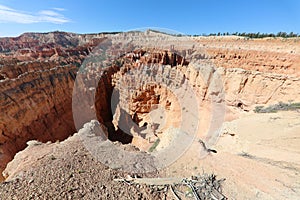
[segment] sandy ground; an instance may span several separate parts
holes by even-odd
[[[167,169],[167,175],[171,176],[183,174],[200,174],[204,172],[212,172],[216,174],[221,178],[226,178],[224,185],[224,191],[229,199],[299,199],[300,191],[300,112],[292,111],[294,112],[284,112],[263,114],[249,113],[245,114],[238,119],[224,123],[222,133],[216,145],[212,147],[219,152],[216,154],[210,154],[203,159],[199,159],[199,144],[194,143],[188,151],[180,159]]]

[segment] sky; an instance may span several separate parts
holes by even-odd
[[[296,0],[208,0],[187,0],[183,1],[157,0],[133,0],[129,1],[121,0],[46,0],[0,0],[0,37],[11,36],[17,36],[25,32],[39,32],[62,31],[80,33],[92,33],[135,30],[141,28],[161,28],[174,30],[175,32],[192,35],[196,34],[226,32],[249,32],[276,33],[280,31],[300,33],[300,1]]]

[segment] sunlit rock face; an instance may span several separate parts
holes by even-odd
[[[94,34],[84,35],[56,32],[43,34],[28,33],[15,38],[0,38],[0,170],[2,171],[17,152],[25,148],[28,140],[36,139],[43,142],[50,141],[62,140],[76,132],[78,128],[74,123],[72,108],[72,99],[74,83],[77,76],[79,68],[87,56],[91,54],[95,48],[107,39],[127,41],[133,38],[138,48],[128,48],[127,52],[117,57],[119,62],[113,63],[105,68],[86,68],[91,72],[77,79],[83,92],[94,97],[89,102],[76,105],[82,112],[82,121],[78,124],[82,125],[95,118],[88,118],[93,111],[96,119],[106,127],[105,131],[109,139],[134,144],[142,149],[147,149],[149,142],[162,134],[169,127],[178,127],[180,122],[173,119],[180,119],[182,109],[179,104],[178,97],[167,88],[184,88],[186,81],[192,87],[197,89],[197,97],[201,105],[205,105],[212,100],[218,103],[224,102],[228,107],[228,111],[235,113],[249,111],[257,104],[270,104],[280,101],[287,102],[291,100],[300,101],[299,65],[300,41],[273,39],[249,40],[236,37],[179,38],[175,47],[169,44],[173,37],[156,33],[124,33],[116,35],[105,34]],[[153,80],[151,84],[143,84],[142,79],[147,70],[151,71]],[[162,109],[166,111],[161,118],[151,118],[152,114]],[[136,89],[125,93],[126,85],[135,81]],[[195,60],[200,60],[210,65],[198,66]],[[156,132],[157,124],[162,125],[166,128]],[[120,49],[120,44],[112,44],[112,49]],[[112,101],[112,95],[117,95],[118,103]],[[154,38],[158,40],[157,44],[150,41]],[[217,78],[222,85],[214,84]],[[164,84],[157,84],[158,78]],[[94,81],[93,86],[85,85]],[[146,44],[147,48],[143,48],[142,44]],[[167,83],[171,79],[173,83]]]

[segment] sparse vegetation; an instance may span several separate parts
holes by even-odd
[[[250,158],[251,159],[255,157],[246,152],[243,152],[237,155],[247,158]]]
[[[259,106],[255,107],[254,112],[257,113],[276,113],[278,111],[287,111],[296,110],[300,109],[300,103],[290,103],[292,102],[286,103],[280,102],[277,104],[268,106],[268,107]]]
[[[56,160],[56,157],[53,155],[51,155],[50,158],[52,160]]]
[[[237,32],[231,33],[227,32],[225,33],[217,32],[219,33],[215,33],[205,34],[205,33],[198,35],[193,35],[196,36],[233,36],[239,36],[251,38],[261,38],[272,37],[276,37],[289,38],[300,37],[300,34],[292,32],[288,33],[284,32],[272,33],[259,33],[261,32],[253,33],[247,33],[245,32],[241,33]]]
[[[124,64],[124,61],[123,61],[119,59],[117,61],[116,59],[113,63],[115,66],[120,67]]]
[[[149,149],[149,152],[153,152],[156,148],[158,145],[160,141],[159,137]]]

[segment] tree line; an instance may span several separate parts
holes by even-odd
[[[259,33],[261,32],[253,33],[247,33],[245,32],[241,33],[237,32],[231,33],[227,32],[225,33],[217,32],[219,33],[214,33],[198,35],[193,35],[196,36],[230,36],[230,35],[246,37],[253,38],[257,38],[274,37],[281,37],[285,38],[300,37],[300,34],[292,32],[289,33],[285,32],[279,32],[275,34],[276,33]]]
[[[229,33],[231,32],[225,32],[221,33],[221,32],[216,33],[212,33],[208,34],[207,33],[191,35],[168,33],[161,31],[152,29],[148,29],[148,30],[153,32],[166,34],[169,35],[181,37],[182,36],[239,36],[251,38],[260,38],[273,37],[292,38],[296,37],[300,37],[300,34],[292,32],[289,32],[289,33],[281,31],[277,33],[267,33],[256,32],[249,33],[245,32],[239,33],[241,32],[235,32]],[[121,32],[114,32],[111,34],[116,34]],[[141,31],[136,31],[139,32]]]

